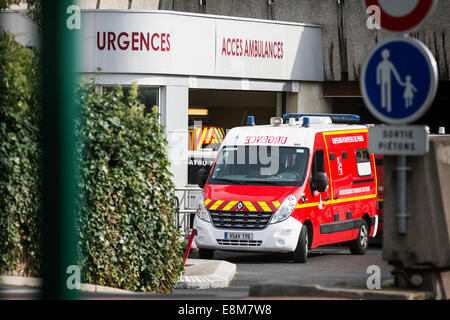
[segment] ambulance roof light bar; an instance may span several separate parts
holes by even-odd
[[[255,120],[254,116],[248,116],[247,119],[247,126],[255,126]]]
[[[273,126],[281,126],[283,123],[283,118],[279,117],[271,117],[270,120],[270,125]]]
[[[311,125],[331,125],[332,123],[332,121],[330,117],[310,117],[304,116],[300,118],[298,122],[300,123],[302,127],[308,127]],[[295,119],[294,118],[290,118],[289,121],[294,120],[295,122]]]
[[[353,114],[328,114],[312,113],[310,114],[294,113],[283,114],[283,120],[287,121],[291,118],[298,120],[302,117],[329,117],[333,123],[359,124],[360,120],[360,116]]]

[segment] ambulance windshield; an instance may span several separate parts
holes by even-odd
[[[220,152],[208,182],[209,184],[246,185],[265,185],[288,186],[301,186],[304,181],[306,173],[309,156],[309,149],[298,147],[250,146],[224,146]]]

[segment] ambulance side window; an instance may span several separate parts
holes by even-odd
[[[316,150],[314,153],[313,162],[312,164],[311,177],[316,177],[318,172],[324,172],[324,151],[322,150]]]
[[[356,152],[356,160],[358,175],[361,177],[367,176],[371,176],[372,175],[372,171],[371,166],[370,157],[369,153],[367,149],[357,149]]]
[[[319,149],[314,152],[314,156],[313,156],[311,172],[310,179],[310,190],[313,191],[318,189],[317,182],[318,173],[321,172],[325,172],[324,157],[324,150]]]

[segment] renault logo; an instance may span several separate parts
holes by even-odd
[[[237,205],[237,209],[240,210],[242,210],[243,206],[243,203],[240,201]]]

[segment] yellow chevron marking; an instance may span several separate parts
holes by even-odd
[[[197,150],[201,150],[202,146],[205,136],[205,135],[207,132],[207,128],[203,128],[203,129],[200,141],[198,143]]]
[[[227,211],[231,209],[234,205],[238,203],[238,201],[231,201],[221,210],[226,211]]]
[[[264,202],[262,201],[258,201],[258,203],[265,212],[271,212],[271,210],[269,206]]]
[[[277,201],[274,201],[272,202],[275,207],[278,208],[280,205],[281,204]]]
[[[249,211],[255,212],[257,211],[256,209],[250,201],[243,201],[244,205],[248,208]]]
[[[209,204],[211,201],[211,199],[206,199],[204,202],[205,206]]]
[[[224,200],[218,200],[208,209],[210,210],[214,210],[224,202]]]
[[[213,131],[213,128],[209,128],[207,134],[206,133],[205,140],[201,143],[212,143],[210,142]]]

